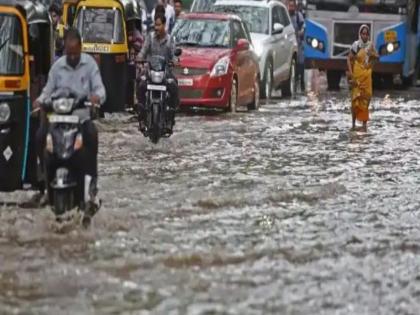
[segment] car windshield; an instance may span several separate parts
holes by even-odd
[[[247,25],[249,32],[255,33],[268,34],[269,32],[269,12],[268,8],[262,7],[251,6],[229,5],[214,5],[214,12],[223,12],[235,14],[239,16],[242,20]]]
[[[173,30],[172,34],[175,40],[178,45],[196,46],[207,47],[230,47],[230,37],[229,22],[227,21],[204,19],[178,19]]]
[[[191,12],[210,12],[213,10],[213,6],[216,1],[217,0],[194,0],[194,1],[191,7]]]
[[[124,37],[122,16],[121,11],[116,9],[94,8],[88,8],[81,11],[77,18],[77,27],[81,33],[83,42],[92,43],[102,43],[111,44],[124,43]]]
[[[24,70],[24,58],[22,36],[22,29],[21,24],[16,16],[4,14],[0,14],[0,75],[16,75],[23,74]]]
[[[404,11],[400,9],[409,6],[410,4],[414,3],[414,0],[347,0],[308,0],[308,10],[317,10],[338,11],[347,12],[352,6],[357,7],[359,12],[368,13],[397,14]]]

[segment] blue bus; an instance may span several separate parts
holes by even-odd
[[[358,38],[359,27],[363,24],[369,25],[371,32],[371,38],[380,56],[379,62],[374,66],[375,81],[379,81],[391,87],[395,75],[399,75],[404,85],[410,85],[413,81],[415,75],[416,63],[418,52],[418,26],[419,0],[307,0],[306,21],[304,44],[305,64],[306,68],[314,68],[327,71],[328,88],[334,90],[339,89],[340,80],[347,68],[346,59],[352,43]]]

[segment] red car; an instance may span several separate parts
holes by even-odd
[[[210,107],[221,108],[235,112],[237,107],[245,106],[249,109],[258,109],[260,94],[259,89],[260,79],[258,59],[253,50],[249,33],[238,16],[226,14],[200,13],[189,13],[178,19],[172,33],[178,46],[182,48],[182,54],[180,58],[180,63],[174,70],[177,78],[180,91],[181,107]]]

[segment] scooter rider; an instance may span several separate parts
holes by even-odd
[[[174,54],[175,50],[175,44],[173,38],[165,31],[166,17],[162,14],[156,14],[154,18],[154,26],[155,32],[148,34],[148,35],[142,49],[137,57],[137,62],[143,62],[152,56],[161,56],[169,63],[177,64],[177,59]],[[172,127],[175,123],[175,112],[179,105],[179,94],[177,80],[169,68],[167,79],[167,87],[169,94],[169,105],[172,110],[168,118],[170,123],[168,132],[172,133]],[[139,113],[139,129],[144,133],[146,128],[144,122],[145,114],[145,107],[147,87],[147,79],[144,75],[140,75],[138,79],[139,80],[138,87],[138,99],[139,103],[138,107]]]
[[[33,108],[41,108],[41,124],[36,136],[37,146],[37,153],[40,160],[43,161],[46,138],[48,128],[44,110],[42,110],[42,105],[52,101],[51,99],[62,97],[74,97],[78,100],[87,100],[96,105],[103,104],[106,98],[106,93],[96,61],[89,55],[81,52],[81,37],[77,29],[72,28],[66,31],[64,40],[65,50],[65,55],[58,59],[50,70],[47,83],[38,99],[33,104]],[[80,164],[83,173],[92,177],[90,189],[92,194],[95,198],[92,201],[98,206],[96,199],[97,187],[97,165],[98,143],[98,133],[96,127],[93,122],[89,120],[82,125],[82,132],[85,151],[79,156],[82,160]],[[51,173],[47,169],[47,174]]]

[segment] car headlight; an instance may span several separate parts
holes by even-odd
[[[308,36],[306,38],[306,43],[312,48],[324,53],[325,51],[325,45],[324,41],[320,40],[319,39]]]
[[[10,106],[6,103],[0,103],[0,123],[6,123],[9,119],[11,115],[11,113]]]
[[[154,83],[162,83],[164,76],[164,72],[162,71],[153,71],[153,70],[150,72],[151,80]]]
[[[379,54],[382,56],[389,55],[397,52],[400,48],[400,42],[396,41],[398,42],[392,42],[386,43],[380,46],[379,50]]]
[[[394,44],[392,43],[388,43],[386,47],[386,49],[388,53],[392,53],[394,50]]]
[[[220,76],[227,74],[229,67],[230,60],[229,57],[226,56],[218,60],[214,66],[210,74],[211,77],[215,77]]]

